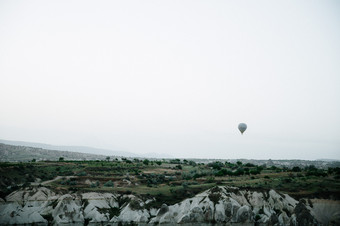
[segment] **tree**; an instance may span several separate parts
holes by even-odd
[[[181,160],[179,159],[173,159],[169,161],[171,162],[169,163],[174,164],[181,164]]]
[[[300,167],[296,166],[295,165],[292,169],[293,172],[301,172],[301,171]]]
[[[36,159],[33,158],[31,162],[36,162]]]
[[[237,169],[233,174],[236,176],[239,176],[244,174],[244,169],[242,168]]]
[[[255,169],[251,169],[249,172],[250,174],[255,175],[260,174],[260,172],[257,168]]]
[[[251,163],[246,163],[245,166],[248,167],[255,167],[255,165]]]
[[[64,161],[64,157],[60,157],[59,160],[60,161]]]
[[[109,155],[108,157],[107,155],[106,160],[109,161],[110,159]]]
[[[149,165],[149,162],[151,162],[147,159],[146,158],[143,162],[144,165]]]
[[[224,164],[218,161],[210,163],[209,162],[208,166],[214,168],[212,169],[220,170],[224,165]]]
[[[180,165],[176,165],[175,168],[181,170],[182,170],[182,166]]]
[[[197,162],[195,162],[191,160],[189,161],[189,165],[194,166],[198,165],[195,163]]]

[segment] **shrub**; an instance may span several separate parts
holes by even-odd
[[[69,185],[73,186],[71,185],[76,185],[78,183],[75,181],[71,181],[70,180]]]
[[[189,163],[189,165],[194,166],[198,165],[196,163],[196,162],[190,160]]]
[[[245,166],[248,167],[255,167],[255,165],[251,163],[246,163]]]
[[[221,194],[219,193],[210,193],[212,194],[208,194],[210,195],[208,196],[211,201],[216,205],[219,201],[221,197]]]
[[[169,161],[171,162],[169,163],[174,164],[181,164],[181,163],[180,159],[173,159]]]
[[[217,162],[209,163],[208,166],[213,168],[214,169],[219,170],[225,165],[223,163],[216,161]]]
[[[104,184],[104,186],[109,187],[113,187],[114,185],[114,183],[110,180],[108,181]]]
[[[225,165],[226,167],[231,168],[235,166],[234,164],[227,161],[226,160]]]
[[[48,221],[48,223],[52,223],[52,222],[54,219],[51,213],[45,215],[41,215],[42,217]]]
[[[176,165],[175,168],[176,169],[182,170],[182,166],[180,165]]]
[[[207,183],[213,183],[215,180],[215,178],[211,176],[211,178],[210,176],[207,180]]]
[[[255,175],[260,174],[260,170],[259,172],[258,169],[253,169],[249,171],[250,174]]]
[[[182,178],[185,180],[189,180],[193,178],[193,174],[191,173],[182,173]]]
[[[88,174],[84,171],[77,173],[77,176],[86,176]]]
[[[244,174],[244,169],[242,168],[237,169],[233,174],[236,176],[239,176]]]
[[[296,166],[292,168],[292,171],[295,172],[301,172],[301,171],[300,167]]]
[[[188,187],[188,183],[184,182],[183,181],[182,185],[184,189],[187,189]]]
[[[151,186],[153,184],[155,185],[160,184],[165,182],[166,180],[165,176],[160,174],[145,174],[144,176],[147,180],[147,184]]]
[[[115,216],[119,216],[120,212],[120,209],[118,207],[114,207],[109,209],[109,213],[110,219],[114,217]]]
[[[129,204],[129,205],[132,210],[138,210],[142,209],[142,208],[139,201],[135,200],[131,200]]]
[[[220,176],[230,175],[234,174],[230,171],[224,168],[215,173],[215,176]]]

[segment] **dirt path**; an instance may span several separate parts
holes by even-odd
[[[51,180],[46,181],[42,182],[37,182],[31,183],[31,185],[36,186],[41,185],[45,185],[58,180],[63,178],[68,179],[72,178],[76,178],[78,176],[57,176],[57,177]]]

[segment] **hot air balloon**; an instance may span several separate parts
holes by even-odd
[[[247,125],[244,123],[240,123],[238,126],[238,128],[242,135],[243,135],[244,131],[247,129]]]

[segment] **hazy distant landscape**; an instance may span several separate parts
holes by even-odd
[[[14,141],[0,140],[0,161],[5,162],[7,161],[12,162],[30,162],[33,158],[36,161],[56,161],[61,157],[68,160],[105,160],[107,157],[116,158],[142,159],[147,158],[160,160],[161,159],[171,159],[170,155],[154,154],[150,154],[142,156],[137,154],[127,152],[113,151],[87,147],[65,146],[59,146],[44,144],[26,142]],[[270,159],[266,160],[244,159],[200,159],[190,158],[190,160],[200,163],[208,163],[216,161],[228,161],[234,163],[241,160],[244,163],[249,163],[259,165],[275,166],[291,168],[295,166],[302,167],[306,167],[313,165],[318,168],[326,169],[329,167],[340,167],[340,161],[335,159],[317,160],[312,161],[310,160],[299,160],[293,159],[289,160],[274,160]],[[16,145],[9,145],[11,144],[18,144]]]
[[[148,154],[138,154],[125,151],[121,151],[104,149],[90,147],[82,146],[61,146],[39,143],[27,142],[21,141],[17,141],[1,140],[0,138],[0,143],[11,145],[28,147],[39,148],[47,150],[56,150],[61,151],[76,152],[86,154],[99,155],[116,156],[133,157],[137,157],[166,158],[171,158],[172,156],[168,154],[146,153]],[[47,154],[46,158],[43,158],[43,156],[39,156],[44,160],[49,159]],[[69,158],[74,159],[74,156]]]
[[[251,223],[262,222],[269,226],[274,222],[281,224],[314,225],[321,222],[331,225],[339,222],[336,214],[340,212],[340,161],[272,160],[233,159],[228,160],[214,159],[162,159],[119,156],[108,156],[66,151],[49,150],[31,147],[0,144],[0,206],[6,207],[0,214],[0,224],[31,222],[50,224],[58,224],[64,222],[78,222],[86,224],[90,222],[110,222],[114,224],[147,223],[186,222],[183,217],[179,217],[171,208],[179,203],[190,202],[197,199],[207,200],[201,204],[207,206],[207,201],[213,203],[213,211],[221,211],[217,204],[229,205],[229,197],[237,200],[241,205],[250,206],[255,210],[242,209],[243,217],[231,212],[235,223]],[[204,223],[229,222],[227,218],[220,218],[214,215],[205,218],[203,212],[189,220]],[[46,204],[41,207],[27,207],[14,210],[14,206],[19,200],[29,206],[33,199]],[[68,215],[60,209],[59,205],[70,206],[72,215]],[[161,211],[174,216],[168,221],[161,218]],[[38,216],[24,217],[31,211],[39,212]],[[251,201],[250,197],[262,200],[263,204]],[[18,217],[8,217],[9,211],[14,211]],[[271,200],[279,194],[281,198],[270,204]],[[66,194],[72,199],[79,200],[72,204],[68,200]],[[265,205],[269,214],[260,209]],[[193,206],[181,211],[193,211]],[[326,212],[332,214],[330,218],[325,217]],[[316,208],[327,209],[325,213]],[[239,201],[244,199],[249,201]]]

